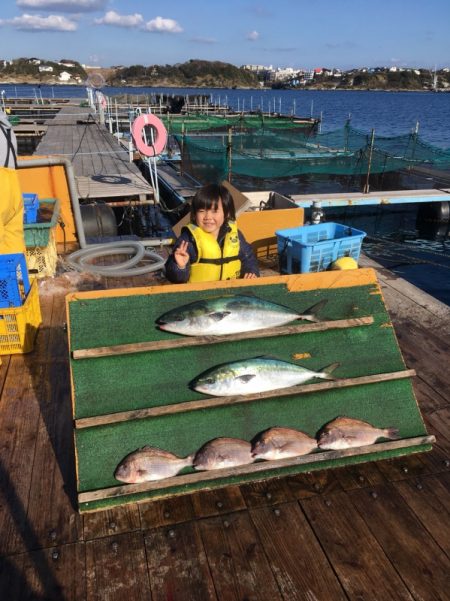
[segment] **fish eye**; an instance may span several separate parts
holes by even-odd
[[[205,383],[210,384],[214,384],[214,381],[216,381],[212,378],[207,378],[205,381]]]

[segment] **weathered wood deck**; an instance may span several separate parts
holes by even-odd
[[[407,366],[418,371],[413,385],[429,430],[438,439],[430,453],[192,494],[163,501],[141,503],[80,516],[73,505],[75,494],[74,458],[68,358],[63,292],[40,296],[44,320],[34,351],[27,355],[3,356],[0,368],[0,501],[0,600],[42,599],[59,601],[78,600],[266,600],[334,601],[339,600],[444,600],[449,598],[450,550],[450,404],[449,400],[450,378],[450,310],[382,268],[378,274]],[[149,275],[130,282],[102,279],[107,287],[148,284]]]
[[[81,200],[88,199],[104,200],[121,197],[125,199],[132,198],[143,199],[153,196],[153,188],[142,175],[137,166],[129,160],[129,154],[99,121],[90,108],[71,103],[63,106],[54,118],[46,122],[47,131],[36,150],[35,155],[51,155],[63,156],[70,159],[72,163],[78,188],[78,195]]]

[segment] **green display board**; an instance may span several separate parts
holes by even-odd
[[[279,303],[301,312],[322,300],[328,300],[318,316],[324,321],[372,316],[373,324],[339,329],[260,338],[93,358],[71,359],[74,416],[76,426],[88,418],[113,416],[111,422],[75,428],[78,491],[81,512],[144,499],[155,498],[315,469],[395,456],[430,449],[430,444],[420,444],[377,451],[313,463],[275,467],[254,473],[250,464],[243,473],[221,476],[220,470],[204,482],[197,479],[193,481],[162,480],[151,490],[136,490],[130,495],[114,477],[114,469],[125,455],[146,445],[155,446],[183,456],[193,453],[207,441],[222,436],[251,440],[259,432],[272,426],[294,427],[314,436],[325,423],[341,415],[365,420],[377,427],[397,427],[402,441],[427,435],[414,395],[410,378],[283,396],[273,393],[262,399],[148,417],[136,417],[114,423],[114,413],[169,406],[210,398],[190,389],[189,383],[205,370],[219,364],[257,356],[270,356],[293,362],[315,371],[335,362],[340,363],[334,374],[338,378],[353,378],[406,370],[375,276],[368,270],[357,270],[361,272],[360,285],[348,285],[348,276],[320,274],[316,289],[309,274],[307,290],[302,288],[300,276],[287,276],[260,281],[256,287],[234,282],[232,290],[216,288],[197,289],[187,286],[174,286],[131,292],[127,295],[77,294],[67,303],[71,351],[147,341],[178,340],[180,336],[161,331],[156,326],[156,319],[166,311],[192,301],[229,293],[250,294]],[[109,490],[105,497],[84,502],[87,492]],[[110,497],[113,487],[126,493]],[[195,473],[193,469],[186,468],[181,474]]]

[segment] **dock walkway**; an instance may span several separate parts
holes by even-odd
[[[58,155],[70,159],[74,169],[80,200],[136,199],[141,200],[153,197],[153,188],[142,175],[137,166],[129,160],[129,153],[122,147],[114,136],[100,123],[90,108],[71,103],[63,106],[54,118],[46,121],[47,131],[36,149],[35,155]]]
[[[40,294],[44,320],[33,352],[27,355],[3,356],[0,371],[0,562],[0,600],[44,599],[58,601],[144,601],[254,601],[361,601],[443,601],[449,598],[450,550],[450,377],[450,309],[384,269],[378,267],[378,276],[406,364],[417,371],[413,386],[429,432],[438,439],[431,452],[401,458],[320,471],[188,495],[159,501],[134,504],[80,516],[73,505],[75,482],[68,350],[63,289]],[[141,276],[130,281],[101,279],[102,287],[149,285],[158,276]]]

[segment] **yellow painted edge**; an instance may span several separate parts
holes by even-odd
[[[175,293],[190,291],[231,290],[251,286],[255,288],[262,286],[284,284],[290,292],[296,292],[327,289],[343,288],[368,285],[372,284],[378,286],[374,293],[381,293],[375,270],[371,268],[362,268],[353,270],[331,271],[305,274],[261,277],[257,279],[249,280],[244,279],[213,282],[162,285],[130,288],[123,288],[108,290],[100,290],[69,293],[66,297],[66,308],[70,302],[92,299],[158,294]]]

